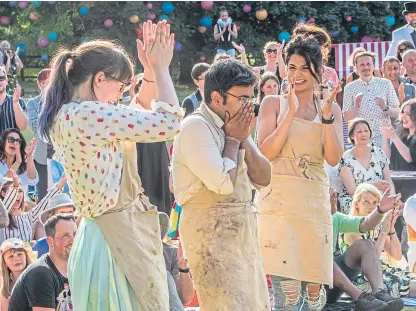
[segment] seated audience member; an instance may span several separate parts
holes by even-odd
[[[50,189],[45,197],[32,209],[26,212],[24,211],[25,203],[24,201],[25,193],[23,189],[19,183],[19,179],[15,173],[12,180],[7,180],[0,189],[0,197],[4,203],[10,188],[18,188],[17,195],[13,197],[14,201],[7,204],[8,208],[7,212],[9,215],[9,225],[4,228],[0,228],[0,241],[2,242],[11,238],[17,238],[22,240],[25,242],[31,242],[32,240],[33,232],[32,231],[35,223],[42,212],[46,210],[50,198],[61,192],[66,180],[65,176],[62,177],[60,182]]]
[[[29,120],[29,125],[33,132],[36,139],[36,147],[34,153],[34,158],[36,169],[38,173],[39,177],[39,181],[37,185],[38,195],[38,201],[42,200],[42,198],[46,195],[48,187],[48,170],[47,166],[48,158],[50,159],[52,156],[50,152],[52,148],[48,148],[49,144],[39,137],[37,129],[38,119],[40,112],[42,108],[42,103],[41,99],[48,82],[50,73],[50,69],[43,69],[38,73],[37,80],[37,84],[41,94],[27,101],[27,112]]]
[[[30,263],[37,258],[37,254],[33,252],[29,244],[25,244],[21,239],[9,239],[3,242],[0,247],[1,275],[2,275],[1,282],[1,297],[0,299],[1,311],[8,311],[9,300],[13,287],[17,280]]]
[[[396,126],[396,131],[391,124],[385,125],[382,128],[382,133],[384,138],[383,149],[390,161],[390,169],[396,171],[416,171],[416,99],[411,99],[403,104],[400,109],[399,119]]]
[[[175,246],[163,242],[163,251],[168,277],[169,280],[169,275],[173,277],[174,283],[174,289],[177,293],[169,293],[170,297],[174,299],[173,301],[170,300],[171,311],[174,310],[184,310],[177,307],[181,305],[189,303],[192,299],[194,295],[194,290],[192,281],[187,263],[183,256],[181,244],[179,244],[179,249]],[[167,214],[159,212],[159,220],[161,228],[161,233],[162,241],[165,239],[169,230],[169,226],[170,220]],[[176,297],[180,299],[179,303]]]
[[[20,180],[21,185],[26,195],[28,192],[28,186],[36,186],[39,180],[34,161],[33,154],[36,142],[33,138],[26,149],[26,142],[22,134],[19,130],[10,128],[4,131],[0,135],[0,183],[2,183],[4,177],[12,178],[10,171],[12,168],[16,172]],[[29,200],[27,196],[25,200]]]
[[[411,271],[416,273],[416,195],[414,195],[406,201],[403,215],[406,223],[407,223],[407,228],[409,240],[408,263]]]
[[[339,240],[340,251],[343,253],[347,252],[351,247],[357,243],[368,243],[373,245],[376,251],[377,257],[382,261],[383,278],[389,294],[395,298],[403,297],[408,295],[409,291],[410,278],[409,274],[397,267],[397,261],[402,260],[402,253],[401,244],[397,236],[395,229],[395,223],[402,210],[403,206],[400,200],[400,194],[394,197],[394,209],[386,215],[382,223],[378,225],[375,229],[365,233],[359,234],[348,233],[340,235]],[[350,216],[367,216],[375,210],[381,212],[379,206],[381,195],[375,186],[370,184],[363,184],[358,186],[354,196]],[[369,283],[364,275],[359,275],[353,283],[363,290],[367,290]],[[368,240],[368,242],[361,242],[364,240]]]
[[[67,272],[68,260],[77,227],[73,215],[58,214],[48,219],[45,225],[45,229],[50,250],[50,253],[44,255],[30,265],[24,272],[17,281],[14,287],[9,304],[9,311],[30,311],[42,310],[46,311],[61,310],[72,310],[70,297],[69,284],[67,277]]]
[[[380,260],[373,243],[369,240],[362,239],[356,242],[341,255],[334,257],[334,288],[328,290],[327,303],[335,303],[345,291],[354,301],[356,311],[373,310],[401,310],[403,307],[403,299],[395,299],[386,292],[383,281],[382,269]],[[394,210],[397,196],[389,196],[389,191],[385,192],[380,200],[378,209],[374,209],[370,214],[365,217],[347,215],[337,212],[337,196],[334,190],[331,194],[331,208],[333,224],[333,250],[336,251],[336,245],[339,234],[344,233],[350,233],[361,234],[375,229],[383,219],[385,213]],[[359,275],[360,273],[364,274],[371,286],[371,292],[368,293],[357,288],[352,283]]]
[[[206,63],[198,63],[192,68],[191,75],[193,81],[198,88],[196,91],[184,99],[182,103],[182,108],[186,109],[185,113],[185,117],[192,113],[199,108],[200,104],[203,100],[204,96],[204,89],[205,75],[210,67],[210,65]]]

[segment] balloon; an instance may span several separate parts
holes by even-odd
[[[104,25],[107,29],[108,28],[112,27],[113,23],[112,19],[107,19],[104,21]]]
[[[205,16],[200,19],[200,25],[205,27],[209,27],[212,26],[213,21],[211,17]]]
[[[150,9],[148,10],[152,9],[153,6],[151,2],[150,2],[148,3],[147,3],[146,7],[148,8],[146,9]]]
[[[386,16],[385,19],[385,23],[388,24],[386,25],[390,27],[394,25],[396,21],[395,20],[395,16]]]
[[[9,3],[8,3],[10,7],[14,7],[18,4],[17,3],[16,1],[9,1]]]
[[[240,25],[236,25],[237,32],[238,31],[240,31],[241,27]]]
[[[40,47],[47,47],[49,43],[46,37],[42,37],[37,41],[37,45]]]
[[[31,12],[29,15],[29,20],[34,21],[38,20],[39,15],[38,14],[37,12]]]
[[[37,8],[41,6],[41,1],[34,1],[33,4],[34,7]]]
[[[307,19],[305,18],[307,17],[303,17],[303,16],[299,18],[299,20],[301,23],[305,23]]]
[[[248,4],[245,4],[243,7],[243,12],[248,13],[250,13],[252,11],[252,7]]]
[[[346,19],[347,22],[351,22],[352,21],[352,17],[351,16],[347,16]]]
[[[161,10],[166,14],[171,14],[174,10],[174,4],[173,6],[172,2],[163,2],[161,6]]]
[[[278,15],[282,14],[281,13],[281,12],[280,8],[276,8],[275,10],[275,14]]]
[[[48,34],[48,40],[51,41],[56,41],[58,36],[56,32],[52,32]]]
[[[129,19],[130,19],[130,22],[134,24],[138,22],[139,21],[139,17],[136,15],[131,15]]]
[[[268,16],[268,12],[264,9],[261,9],[256,11],[256,17],[257,19],[263,21],[261,20],[265,20]]]
[[[315,23],[315,18],[314,17],[310,17],[309,22],[311,23]]]
[[[356,33],[359,31],[359,26],[352,26],[351,28],[351,32]]]
[[[174,50],[178,52],[182,50],[182,44],[180,42],[176,42],[174,48]]]
[[[89,11],[89,8],[87,7],[80,7],[79,9],[79,13],[81,16],[85,16],[88,15]]]
[[[209,9],[211,9],[213,7],[214,3],[213,1],[201,1],[201,7],[206,10]]]
[[[284,32],[280,32],[278,37],[279,41],[283,42],[281,41],[285,40],[287,43],[290,39],[290,33],[286,31],[282,31]]]
[[[363,36],[361,40],[361,42],[365,43],[368,42],[374,42],[375,40],[373,37],[369,36]]]
[[[29,5],[30,4],[26,1],[20,1],[19,4],[19,8],[24,9],[26,9]]]
[[[18,55],[23,55],[25,54],[25,50],[26,46],[24,43],[20,43],[15,46],[19,49]]]
[[[206,57],[204,56],[200,56],[200,60],[201,62],[205,62],[206,61]]]
[[[47,54],[43,54],[42,56],[41,54],[41,58],[43,61],[47,61],[48,59],[48,55]]]
[[[340,31],[333,31],[335,32],[331,32],[331,36],[336,37],[338,37],[340,35]]]
[[[161,14],[159,18],[160,21],[167,20],[169,19],[168,15],[164,14]]]
[[[156,14],[154,12],[150,11],[146,14],[146,19],[149,20],[154,20],[156,18]]]
[[[204,33],[207,31],[207,28],[203,26],[199,26],[198,28],[199,32]]]
[[[10,17],[8,16],[1,16],[0,19],[0,23],[2,26],[6,26],[10,24]]]

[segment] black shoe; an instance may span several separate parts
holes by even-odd
[[[386,308],[386,311],[399,311],[403,309],[404,307],[404,303],[403,299],[399,298],[394,298],[389,294],[388,294],[387,290],[384,289],[373,295],[376,297],[376,298],[388,304],[388,308]]]
[[[376,298],[372,295],[368,293],[364,292],[363,291],[356,302],[355,300],[355,310],[358,311],[378,311],[385,310],[388,306],[388,304]]]

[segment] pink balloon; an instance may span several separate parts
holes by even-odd
[[[361,40],[361,42],[365,43],[368,42],[374,42],[375,40],[373,37],[369,36],[363,36]]]
[[[214,3],[213,1],[201,1],[201,7],[204,9],[211,9],[213,7]]]
[[[243,6],[243,11],[246,13],[250,13],[252,11],[252,7],[250,5],[246,4]]]
[[[156,14],[153,12],[151,11],[146,14],[146,19],[149,20],[154,20],[156,18]]]
[[[28,7],[29,3],[26,1],[20,1],[19,4],[19,8],[24,9],[26,9]]]
[[[201,62],[205,62],[206,58],[205,56],[200,56],[200,60]]]
[[[346,19],[347,22],[351,22],[352,21],[352,17],[351,16],[347,16]]]
[[[146,9],[150,9],[149,10],[153,8],[153,4],[149,2],[150,3],[147,3],[146,7],[148,8]]]
[[[107,28],[108,28],[112,27],[113,23],[114,22],[110,19],[106,19],[104,22],[104,26]]]
[[[312,16],[309,20],[310,23],[315,23],[315,18],[313,17]]]
[[[241,27],[240,25],[236,25],[237,32],[238,31],[242,28]]]
[[[0,19],[0,24],[6,26],[10,24],[10,17],[6,16],[1,16]]]
[[[37,41],[37,45],[40,47],[47,47],[49,43],[46,37],[42,37]]]

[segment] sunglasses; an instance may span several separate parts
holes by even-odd
[[[0,81],[3,81],[7,79],[7,77],[5,76],[0,76]]]
[[[265,51],[269,54],[273,53],[276,54],[277,54],[278,50],[276,49],[268,49]]]
[[[10,144],[14,144],[16,141],[19,145],[20,144],[22,143],[22,139],[18,138],[11,137],[7,137],[7,140]]]

